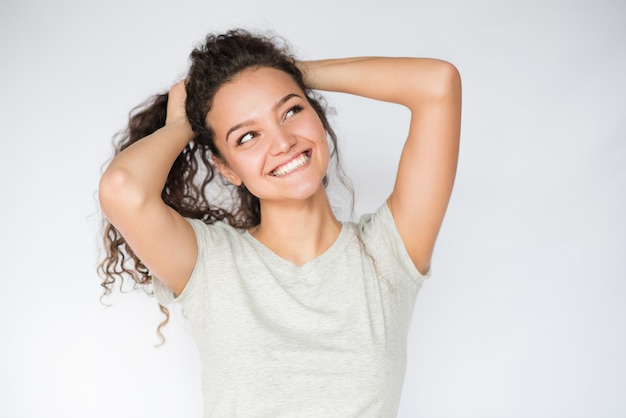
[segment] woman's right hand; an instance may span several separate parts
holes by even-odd
[[[168,97],[166,121],[166,125],[177,122],[188,122],[186,114],[186,91],[185,84],[186,80],[182,80],[171,86],[169,90]]]

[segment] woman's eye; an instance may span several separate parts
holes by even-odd
[[[246,143],[252,139],[257,135],[255,132],[249,132],[241,136],[237,142],[238,145],[242,145]]]
[[[295,105],[288,110],[285,115],[285,119],[287,119],[298,113],[303,110],[303,107],[300,105]]]

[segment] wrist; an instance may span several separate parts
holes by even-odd
[[[187,142],[191,140],[195,135],[189,122],[186,117],[181,117],[169,120],[166,120],[166,125],[162,128],[173,134],[177,137],[184,138]]]

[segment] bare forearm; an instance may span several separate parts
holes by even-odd
[[[432,98],[438,98],[445,95],[458,77],[458,73],[454,66],[444,61],[426,58],[359,57],[355,58],[334,59],[314,61],[304,61],[299,64],[304,73],[306,82],[315,89],[348,93],[384,101],[402,104],[409,107],[415,107]]]

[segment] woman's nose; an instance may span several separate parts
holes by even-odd
[[[296,140],[292,133],[285,129],[277,128],[273,136],[272,141],[271,151],[273,155],[284,153],[290,150],[292,146],[296,143]]]

